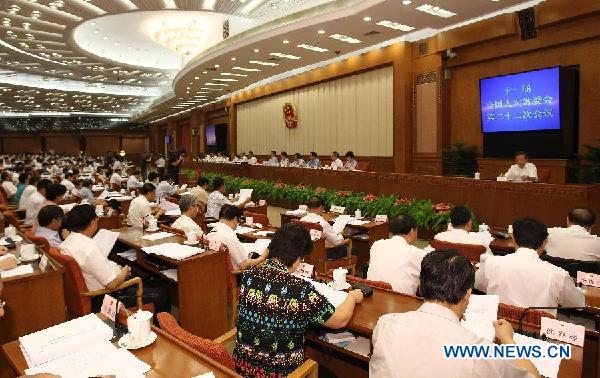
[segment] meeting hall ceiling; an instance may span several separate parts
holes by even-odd
[[[0,5],[0,117],[63,114],[101,114],[132,118],[139,122],[154,122],[223,99],[238,91],[279,79],[346,57],[403,40],[417,40],[475,20],[537,4],[541,1],[497,0],[196,0],[1,0]]]

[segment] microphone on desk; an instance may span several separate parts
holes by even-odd
[[[578,310],[576,311],[583,310],[589,310],[589,307],[574,307],[544,306],[534,306],[528,307],[523,310],[519,318],[518,324],[517,333],[523,333],[523,321],[525,316],[528,311],[533,310]],[[539,337],[535,333],[532,337],[544,339],[545,341],[546,337],[544,333]]]

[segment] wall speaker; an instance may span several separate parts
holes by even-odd
[[[535,15],[534,8],[531,7],[517,12],[519,24],[521,32],[521,39],[526,40],[533,39],[537,37],[537,32],[535,24]]]

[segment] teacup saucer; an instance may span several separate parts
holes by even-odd
[[[339,285],[341,284],[336,283],[333,281],[332,281],[327,284],[327,285],[335,290],[341,291],[349,289],[351,286],[348,282],[344,282],[346,283]]]
[[[145,230],[148,232],[154,232],[160,230],[160,229],[159,227],[155,227],[157,228],[149,229],[149,228]]]
[[[139,349],[147,346],[151,344],[157,339],[157,335],[155,332],[151,331],[151,333],[149,337],[145,343],[141,344],[132,344],[131,341],[129,333],[127,333],[120,338],[118,342],[118,346],[125,349],[132,350]]]
[[[199,241],[193,242],[191,243],[187,240],[182,243],[189,246],[194,246],[199,244]]]
[[[19,261],[23,263],[31,262],[35,261],[41,257],[40,253],[35,255],[29,258],[25,258],[22,256],[19,257]]]

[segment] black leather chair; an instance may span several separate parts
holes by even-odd
[[[600,262],[584,261],[569,259],[562,258],[550,256],[545,252],[540,256],[541,259],[561,268],[565,269],[571,277],[577,277],[577,271],[580,271],[588,273],[600,274]]]

